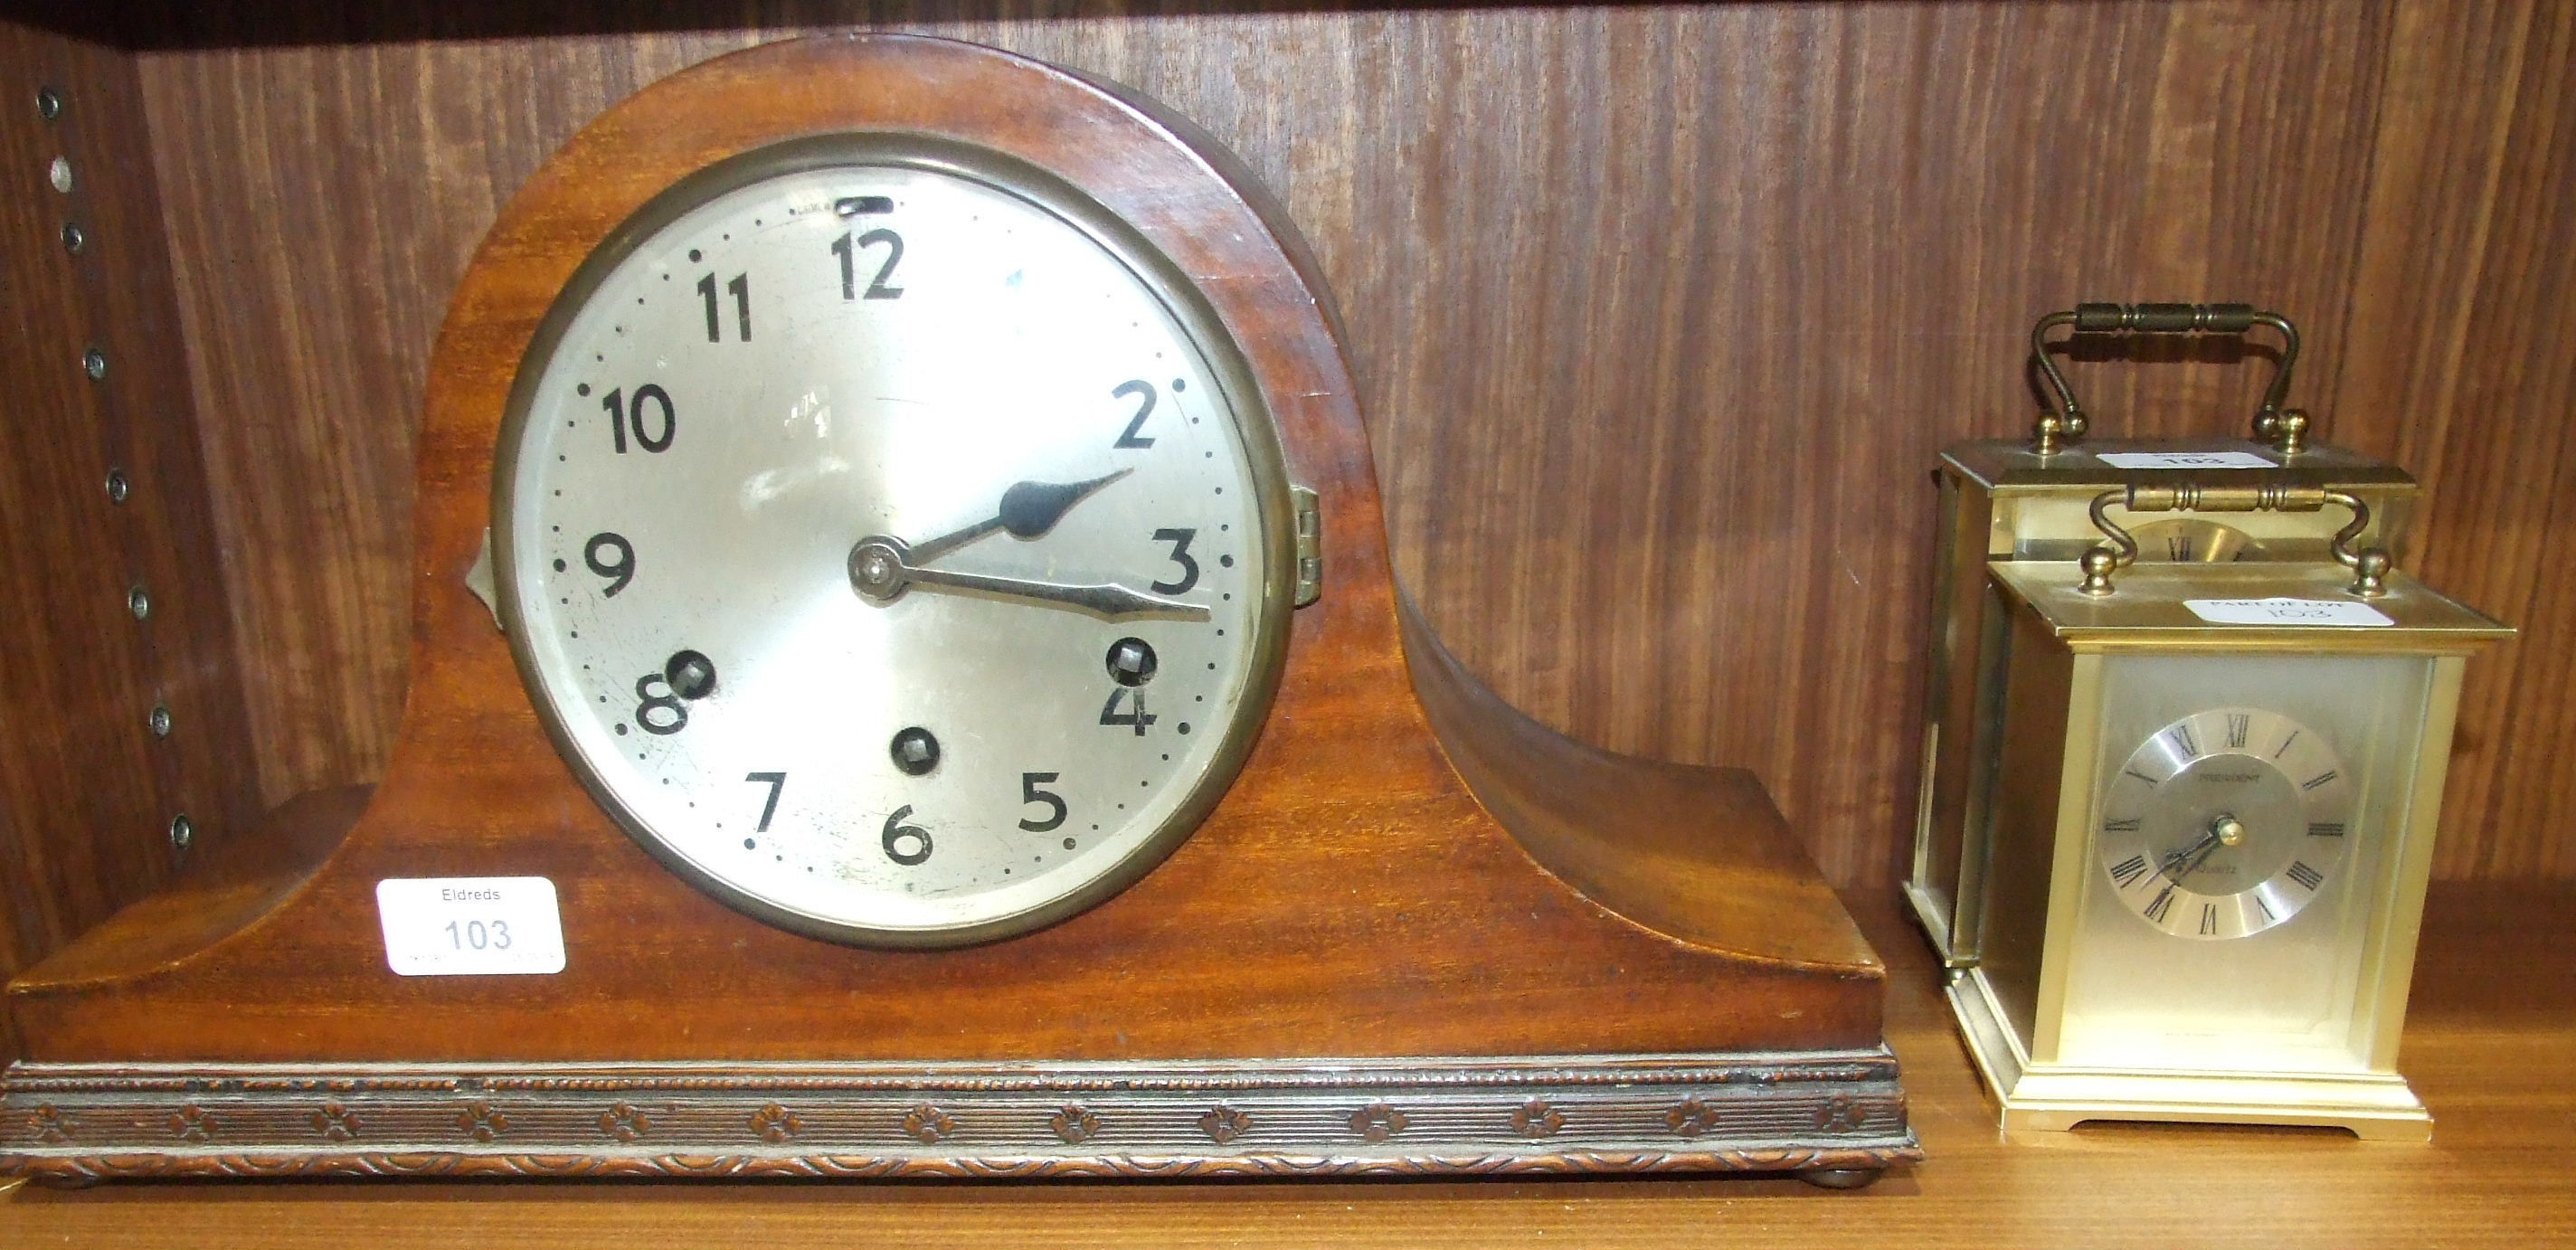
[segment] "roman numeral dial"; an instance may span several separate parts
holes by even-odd
[[[2364,829],[2354,823],[2356,778],[2327,735],[2270,708],[2214,707],[2176,720],[2130,741],[2132,750],[2105,758],[2093,835],[2105,886],[2119,904],[2161,933],[2183,940],[2229,940],[2251,937],[2290,922],[2316,900],[2338,892],[2337,870]]]

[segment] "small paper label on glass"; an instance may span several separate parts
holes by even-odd
[[[2258,454],[2238,451],[2204,452],[2096,453],[2096,458],[2113,467],[2126,470],[2191,469],[2262,469],[2276,467],[2274,462]]]
[[[2357,602],[2278,597],[2261,599],[2185,599],[2185,606],[2201,619],[2216,624],[2272,626],[2389,626],[2394,620],[2368,604]]]
[[[555,974],[567,966],[557,893],[551,881],[542,877],[493,877],[483,878],[383,879],[377,885],[377,899],[388,964],[400,976]]]

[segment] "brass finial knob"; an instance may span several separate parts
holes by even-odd
[[[2063,450],[2066,443],[2080,440],[2084,435],[2087,423],[2081,412],[2070,408],[2062,413],[2047,413],[2038,418],[2034,425],[2032,451],[2041,456],[2052,456]]]
[[[2310,418],[2304,410],[2292,409],[2276,415],[2269,423],[2275,449],[2285,456],[2300,454],[2305,448],[2305,437],[2310,425]]]
[[[2084,595],[2103,596],[2113,593],[2112,574],[2118,566],[2118,555],[2108,548],[2096,547],[2085,551],[2078,561],[2084,576],[2078,588]]]
[[[2364,597],[2377,597],[2387,592],[2385,578],[2392,565],[2391,556],[2382,548],[2371,548],[2358,553],[2353,562],[2355,577],[2347,592]]]

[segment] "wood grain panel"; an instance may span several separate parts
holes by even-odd
[[[256,813],[226,601],[184,373],[134,64],[119,52],[6,23],[0,27],[0,211],[0,387],[9,403],[0,425],[0,633],[11,653],[0,695],[0,977],[15,972],[162,881],[175,867],[168,829],[174,814],[188,814],[202,854]],[[59,91],[60,114],[40,117],[36,93],[45,85]],[[171,734],[156,739],[148,715],[156,704],[171,709]],[[139,586],[149,602],[149,618],[136,619],[127,596]],[[122,504],[108,495],[111,468],[128,484]],[[101,352],[101,376],[88,377],[83,353]],[[61,190],[48,167],[65,160],[70,186]]]
[[[2404,6],[2391,65],[2361,273],[2353,293],[2353,343],[2340,389],[2418,418],[2391,424],[2383,451],[2419,468],[2432,490],[2423,575],[2523,629],[2519,638],[2471,665],[2460,711],[2461,766],[2454,770],[2436,871],[2442,876],[2505,879],[2576,876],[2576,843],[2564,807],[2576,784],[2576,593],[2557,570],[2576,535],[2576,436],[2567,417],[2576,404],[2576,207],[2567,194],[2576,169],[2576,7],[2546,2]],[[2488,91],[2458,91],[2460,82],[2492,83]]]
[[[2331,439],[2405,460],[2435,492],[2427,574],[2527,629],[2521,643],[2474,666],[2440,872],[2576,875],[2576,840],[2540,806],[2566,789],[2576,592],[2537,565],[2576,534],[2549,506],[2576,491],[2576,446],[2556,429],[2570,405],[2567,146],[2574,132],[2564,5],[2191,0],[2134,4],[1704,5],[1283,12],[800,5],[646,11],[563,5],[515,25],[459,17],[457,30],[351,14],[163,30],[140,62],[217,502],[266,798],[381,772],[401,695],[413,431],[430,333],[470,248],[516,183],[590,114],[673,68],[798,27],[869,21],[984,40],[1132,84],[1202,122],[1280,192],[1318,251],[1352,328],[1401,571],[1441,635],[1473,670],[1544,721],[1614,750],[1757,770],[1835,880],[1885,883],[1897,875],[1914,788],[1934,450],[1951,439],[2019,430],[2032,410],[2021,337],[2034,314],[2084,298],[2259,300],[2300,320],[2311,344],[2295,393]],[[2199,359],[2155,365],[2079,364],[2075,379],[2105,436],[2232,430],[2252,408],[2259,370]]]
[[[1426,145],[1406,173],[1427,185],[1404,250],[1372,271],[1423,293],[1408,314],[1385,322],[1368,275],[1350,286],[1356,340],[1386,352],[1373,372],[1402,566],[1436,625],[1515,702],[1612,750],[1747,764],[1768,779],[1838,879],[1886,878],[1911,804],[1932,499],[1923,471],[1944,442],[2024,425],[2023,341],[2031,316],[2088,292],[2254,289],[2305,318],[2332,307],[2350,231],[2309,210],[2363,172],[2349,101],[2379,42],[2368,11],[2323,23],[2275,6],[1959,6],[1652,9],[1405,18],[1419,38],[1382,77],[1408,96],[1388,125]],[[2084,373],[2104,434],[2231,429],[2252,409],[2249,371],[2195,364]],[[2267,126],[2234,120],[2309,92]]]

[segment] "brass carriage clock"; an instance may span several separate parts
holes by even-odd
[[[2512,631],[2395,570],[2417,487],[2397,468],[2309,441],[2305,414],[2282,408],[2298,339],[2287,319],[2243,305],[2084,305],[2040,320],[2032,355],[2056,402],[2027,443],[1981,440],[1945,452],[1925,766],[1908,898],[1950,971],[1949,999],[2009,1128],[2061,1129],[2095,1118],[2329,1124],[2369,1137],[2422,1139],[2430,1119],[2394,1067],[2463,667],[2469,652]],[[2077,333],[2279,333],[2280,366],[2246,441],[2085,444],[2083,412],[2047,354],[2049,332],[2067,324]]]

